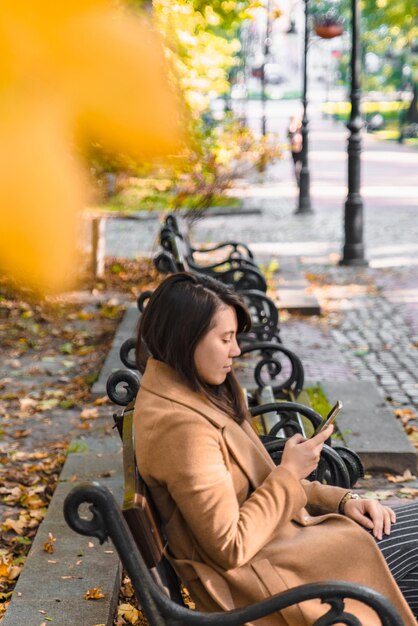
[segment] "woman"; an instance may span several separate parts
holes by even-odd
[[[304,480],[316,466],[324,442],[332,433],[332,425],[309,441],[296,434],[286,443],[280,466],[276,467],[251,427],[242,393],[232,370],[233,359],[240,354],[236,335],[250,328],[250,317],[239,297],[225,286],[208,277],[175,273],[167,278],[154,293],[142,316],[138,335],[137,356],[139,369],[144,372],[135,407],[136,456],[139,469],[149,488],[164,525],[168,541],[167,554],[200,609],[209,611],[243,606],[300,584],[335,579],[367,585],[386,595],[399,610],[408,626],[417,623],[377,544],[386,542],[395,521],[395,512],[375,501],[354,499],[347,490]],[[328,609],[318,601],[310,601],[257,621],[257,626],[298,626],[310,624]],[[369,625],[380,623],[371,610],[347,600],[347,607]]]
[[[298,187],[300,183],[300,174],[302,167],[303,140],[302,133],[302,124],[301,119],[295,116],[292,116],[289,123],[287,135],[289,142],[289,147],[293,163],[295,177]]]

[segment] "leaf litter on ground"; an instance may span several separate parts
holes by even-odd
[[[112,429],[108,414],[100,426],[100,416],[108,411],[106,396],[93,401],[90,394],[91,385],[96,379],[110,347],[113,336],[127,303],[135,299],[142,290],[155,287],[158,282],[157,275],[148,260],[122,261],[123,275],[116,275],[109,270],[113,260],[107,259],[104,278],[99,280],[86,278],[79,292],[41,299],[31,291],[17,286],[10,278],[0,275],[0,346],[2,353],[0,368],[0,549],[0,623],[5,613],[18,577],[39,526],[45,515],[57,483],[71,439],[77,432],[77,427]],[[46,552],[52,553],[58,537],[51,535],[43,547]],[[76,449],[81,449],[85,443],[81,440]]]

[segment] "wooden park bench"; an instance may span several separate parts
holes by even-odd
[[[209,263],[205,261],[205,267],[212,265],[211,261],[214,253],[218,258],[216,265],[223,262],[227,262],[234,258],[240,258],[246,260],[250,263],[255,264],[254,256],[250,248],[245,243],[230,240],[213,245],[197,246],[192,243],[189,237],[187,228],[180,216],[173,214],[169,214],[165,219],[162,229],[160,231],[160,242],[163,248],[165,247],[164,242],[165,238],[169,235],[169,231],[173,232],[182,238],[186,247],[186,257],[191,261],[200,264],[200,259],[210,255]]]
[[[154,259],[154,264],[157,270],[162,273],[172,273],[182,271],[194,273],[207,274],[215,278],[239,291],[253,289],[266,292],[267,286],[264,276],[258,267],[253,263],[240,257],[233,257],[221,263],[210,266],[202,266],[198,265],[187,256],[187,246],[181,236],[170,230],[169,229],[163,241],[163,251],[156,255]]]
[[[377,592],[361,585],[338,581],[331,581],[301,585],[248,606],[232,610],[207,613],[190,609],[183,598],[185,589],[165,555],[166,537],[150,494],[138,471],[135,460],[135,448],[132,411],[128,411],[118,425],[123,443],[123,457],[125,481],[123,506],[121,511],[109,490],[97,483],[86,483],[73,488],[64,501],[64,516],[69,526],[80,534],[97,538],[102,543],[110,538],[131,581],[139,604],[150,626],[240,626],[307,600],[318,599],[330,605],[329,611],[315,622],[312,626],[328,626],[339,623],[361,625],[360,621],[344,610],[344,599],[354,599],[370,607],[377,613],[383,626],[402,626],[403,622],[396,610],[387,599]],[[89,508],[88,515],[84,510],[87,504]]]

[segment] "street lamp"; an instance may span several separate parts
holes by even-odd
[[[364,266],[369,263],[365,260],[363,237],[363,203],[360,191],[361,167],[360,159],[361,151],[361,131],[363,124],[360,112],[360,42],[359,38],[360,24],[360,12],[358,0],[351,0],[352,28],[351,63],[351,90],[350,94],[351,108],[350,117],[347,127],[350,132],[348,140],[348,193],[345,205],[344,228],[344,241],[343,254],[340,265],[349,265]]]
[[[307,57],[309,37],[308,22],[309,11],[308,10],[308,0],[304,0],[304,43],[303,66],[303,93],[302,98],[303,110],[301,134],[302,134],[302,143],[301,162],[302,166],[300,171],[299,186],[299,196],[296,214],[307,214],[312,213],[310,194],[310,176],[308,160],[308,128],[307,105]]]
[[[271,40],[271,19],[270,15],[271,11],[271,4],[270,0],[267,0],[266,8],[266,12],[265,35],[263,45],[263,59],[261,67],[261,96],[262,106],[261,131],[264,138],[267,132],[266,99],[267,101],[266,88],[266,74],[265,67],[269,57]]]

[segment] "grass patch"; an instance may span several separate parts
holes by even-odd
[[[311,408],[319,414],[324,417],[328,414],[331,408],[326,396],[320,385],[316,385],[314,386],[305,388],[298,397],[297,401]],[[311,437],[315,432],[309,419],[301,415],[301,419],[304,426],[307,437]]]
[[[304,390],[309,398],[309,404],[311,408],[324,417],[328,414],[331,408],[332,408],[328,401],[326,396],[320,385],[316,385],[312,387],[308,387]]]
[[[116,213],[131,214],[139,212],[162,211],[171,211],[177,208],[188,209],[192,209],[201,205],[204,200],[203,196],[196,194],[191,194],[181,198],[181,203],[174,193],[167,189],[156,189],[152,190],[149,186],[136,183],[123,189],[96,207],[97,209],[109,212]],[[238,198],[230,197],[222,195],[214,195],[210,202],[211,206],[222,207],[226,206],[239,208],[243,202]]]

